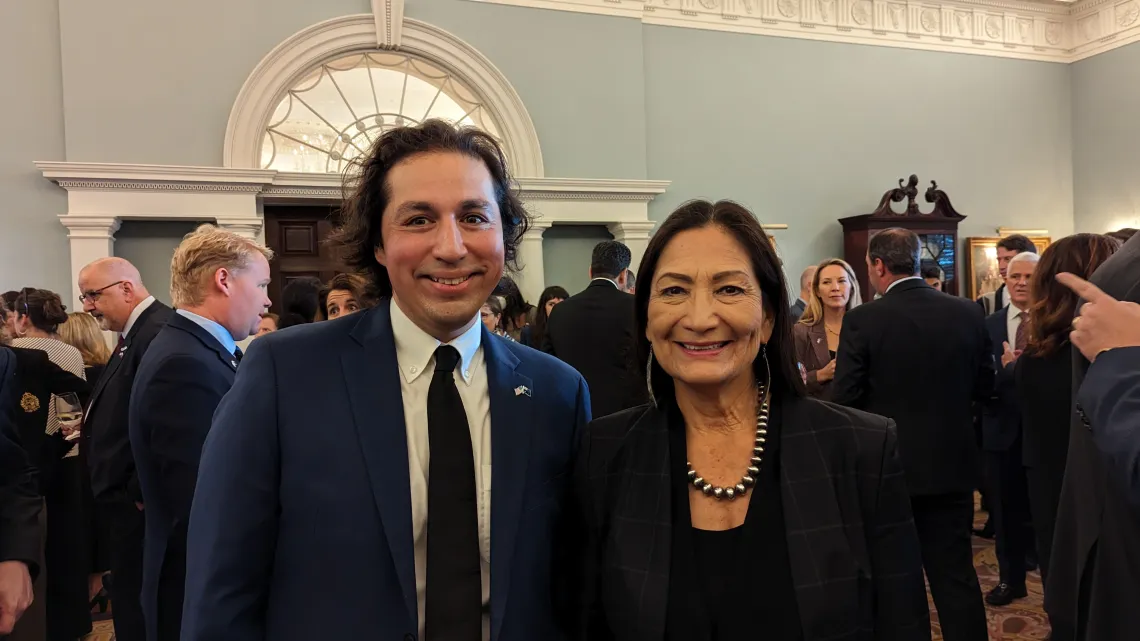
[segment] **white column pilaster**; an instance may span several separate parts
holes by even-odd
[[[656,223],[652,221],[613,222],[607,226],[614,239],[626,245],[631,251],[631,263],[630,268],[639,275],[639,267]]]
[[[235,216],[217,217],[216,222],[219,228],[233,232],[239,235],[256,241],[263,244],[265,243],[264,227],[264,219],[259,215],[254,216]]]
[[[68,231],[70,250],[72,298],[70,302],[71,309],[83,309],[79,299],[78,276],[83,267],[96,260],[113,256],[114,235],[120,227],[120,219],[112,216],[61,215],[59,218]]]
[[[518,260],[521,269],[512,275],[526,300],[536,303],[545,287],[545,282],[543,256],[543,234],[553,224],[543,221],[532,221],[528,230],[524,235],[519,245]]]

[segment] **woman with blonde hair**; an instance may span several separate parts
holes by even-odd
[[[796,356],[810,396],[828,400],[830,385],[835,376],[836,356],[844,317],[846,312],[862,304],[857,281],[853,268],[840,258],[831,258],[823,261],[817,266],[804,313],[793,329]]]
[[[61,340],[79,350],[85,366],[88,381],[94,382],[102,372],[103,368],[111,358],[111,350],[96,319],[92,316],[84,312],[73,312],[68,315],[67,321],[60,325],[58,331]]]

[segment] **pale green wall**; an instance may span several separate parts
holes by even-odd
[[[220,166],[226,126],[237,93],[252,70],[271,49],[296,32],[318,22],[343,15],[371,12],[369,0],[196,0],[192,3],[150,0],[59,0],[68,160]]]
[[[0,291],[38,285],[62,293],[70,292],[71,272],[66,234],[56,216],[66,212],[66,194],[43,178],[32,161],[64,159],[63,99],[60,77],[58,8],[55,0],[2,0],[0,9],[0,100]]]
[[[170,269],[171,259],[175,250],[184,236],[194,230],[201,223],[184,221],[124,221],[116,235],[115,254],[132,262],[144,276],[144,282],[150,293],[166,304],[171,304],[170,287]]]
[[[1140,228],[1140,131],[1137,118],[1140,114],[1140,44],[1131,44],[1073,64],[1073,109],[1075,224],[1079,232],[1107,232],[1123,227]]]
[[[740,199],[768,222],[789,222],[791,229],[776,233],[790,272],[840,250],[838,217],[868,211],[896,178],[913,173],[937,179],[967,216],[962,235],[990,235],[997,226],[1048,227],[1056,238],[1073,229],[1074,174],[1077,181],[1079,227],[1096,228],[1126,209],[1135,216],[1137,160],[1130,121],[1140,100],[1134,79],[1140,44],[1103,54],[1074,66],[648,26],[635,20],[450,0],[408,0],[407,15],[448,29],[480,50],[508,77],[527,105],[537,128],[549,176],[669,179],[672,189],[652,204],[651,215],[659,220],[680,202],[695,197]],[[0,280],[17,287],[29,280],[66,292],[70,285],[66,233],[55,217],[66,212],[66,193],[41,178],[31,161],[52,160],[218,165],[231,104],[248,74],[267,52],[294,32],[327,18],[370,11],[369,0],[257,0],[169,3],[132,0],[6,0],[0,3],[0,54],[6,54],[0,84],[12,98],[0,104]],[[603,229],[549,232],[545,265],[548,282],[581,288],[591,246],[607,236]],[[173,247],[181,233],[168,233],[163,242]]]
[[[692,198],[739,200],[767,223],[788,223],[789,230],[774,232],[789,274],[796,278],[803,268],[829,256],[842,256],[842,232],[837,218],[871,212],[898,178],[918,173],[923,191],[933,178],[950,196],[956,208],[968,218],[960,225],[961,236],[993,236],[997,226],[1047,228],[1055,238],[1072,233],[1072,161],[1069,69],[1064,65],[965,55],[754,36],[648,25],[644,30],[649,176],[674,181],[669,191],[651,204],[651,216],[660,220],[679,203]]]

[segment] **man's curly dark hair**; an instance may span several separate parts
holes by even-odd
[[[439,119],[430,119],[417,126],[392,129],[381,135],[373,145],[367,157],[349,169],[345,178],[345,197],[341,226],[333,237],[333,242],[340,247],[344,262],[350,269],[371,276],[378,295],[390,296],[393,290],[386,268],[375,259],[375,249],[382,245],[381,218],[388,204],[390,193],[387,177],[392,168],[404,160],[417,154],[448,152],[463,154],[483,162],[491,176],[502,223],[506,269],[517,270],[518,245],[529,226],[530,218],[514,189],[504,154],[500,146],[489,134],[471,127],[457,127]]]

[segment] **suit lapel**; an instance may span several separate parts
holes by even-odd
[[[483,329],[481,338],[487,371],[491,413],[492,470],[491,549],[491,574],[492,640],[499,639],[510,588],[512,562],[516,546],[519,523],[522,519],[528,482],[527,471],[533,430],[537,427],[534,418],[534,396],[543,390],[535,390],[531,379],[516,371],[519,361],[502,340]]]
[[[618,635],[625,638],[660,639],[665,637],[673,540],[672,503],[670,492],[670,449],[667,412],[651,407],[631,428],[628,437],[628,446],[623,448],[628,454],[629,460],[618,483],[618,492],[615,498],[616,512],[614,519],[624,519],[634,522],[650,522],[655,537],[651,553],[643,549],[643,542],[617,539],[609,544],[606,554],[616,553],[615,563],[626,576],[627,585],[643,585],[643,591],[629,620],[633,627]]]
[[[218,359],[234,373],[237,369],[237,362],[235,356],[226,350],[224,346],[211,334],[207,330],[196,323],[176,313],[167,324],[171,327],[189,333],[217,355]]]
[[[88,403],[87,412],[92,410],[106,385],[113,377],[129,351],[133,340],[150,317],[163,304],[156,300],[140,314],[125,337],[122,347],[115,350],[103,372],[96,383]]]
[[[828,601],[828,580],[836,578],[826,561],[847,544],[841,529],[834,529],[834,536],[825,536],[817,532],[819,524],[844,523],[833,484],[829,482],[808,482],[813,478],[820,478],[829,473],[827,459],[812,431],[812,418],[809,412],[810,403],[803,399],[787,398],[772,409],[779,412],[780,440],[781,493],[789,558],[804,637],[809,640],[829,635],[822,633],[836,625],[834,605]],[[853,630],[857,623],[853,620],[842,624]]]
[[[413,542],[408,455],[401,389],[388,299],[367,313],[362,313],[351,335],[361,348],[346,351],[342,356],[342,366],[358,438],[363,453],[376,506],[378,510],[411,622],[418,623],[418,614]]]
[[[809,335],[817,361],[822,366],[826,366],[831,360],[829,353],[826,335],[826,329],[823,320],[810,328]]]

